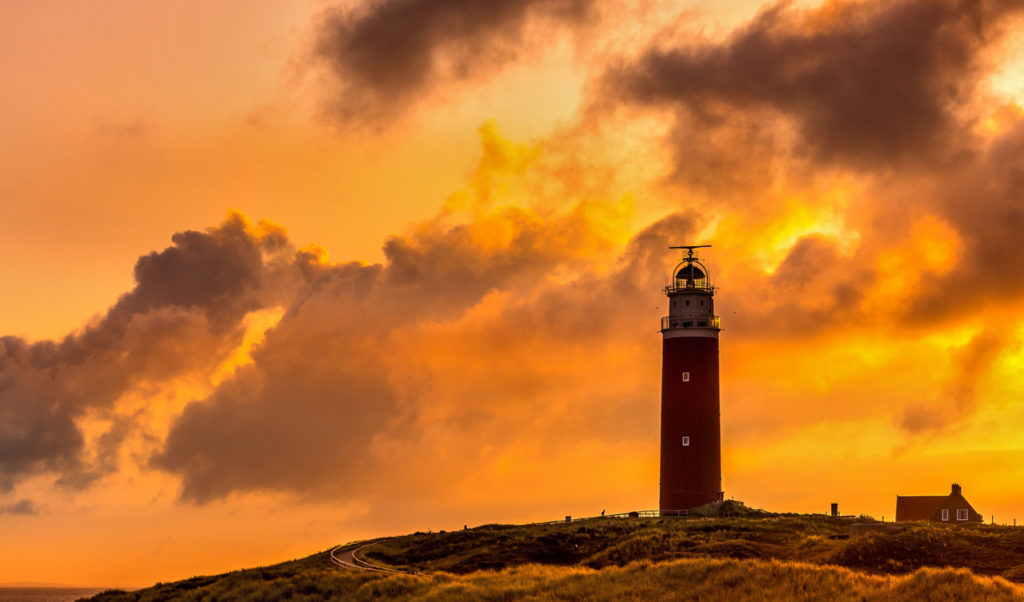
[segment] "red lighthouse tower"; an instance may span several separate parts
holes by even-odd
[[[663,350],[661,423],[660,508],[661,515],[670,515],[702,505],[722,500],[718,342],[720,322],[714,312],[713,299],[714,291],[707,268],[696,257],[695,250],[711,245],[694,245],[669,248],[686,250],[682,260],[674,269],[671,283],[664,289],[669,301],[669,316],[662,318]]]

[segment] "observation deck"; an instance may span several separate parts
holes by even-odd
[[[685,280],[675,279],[673,283],[664,287],[664,293],[670,296],[674,294],[687,293],[703,293],[712,295],[719,289],[707,283],[699,283],[694,280]]]
[[[661,317],[661,330],[666,330],[672,328],[706,328],[721,329],[721,324],[720,317],[715,315],[707,316],[670,316]]]

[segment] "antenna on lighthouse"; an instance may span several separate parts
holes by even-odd
[[[713,245],[708,244],[706,245],[694,245],[674,246],[670,246],[669,249],[684,249],[688,251],[688,255],[684,259],[692,261],[694,258],[694,249],[703,248],[708,248]]]
[[[694,288],[707,289],[713,292],[714,288],[711,284],[709,271],[701,262],[695,253],[696,249],[712,247],[708,244],[702,245],[690,245],[670,246],[669,249],[679,249],[685,251],[680,262],[673,270],[673,283],[666,288],[666,293],[679,288],[693,289]]]

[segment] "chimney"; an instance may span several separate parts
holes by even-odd
[[[961,493],[961,487],[958,483],[953,483],[952,486],[951,490],[951,494],[955,494],[960,495]]]

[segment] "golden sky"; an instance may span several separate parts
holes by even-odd
[[[1024,250],[1024,48],[1022,2],[920,0],[763,4],[641,0],[349,1],[13,1],[0,8],[0,296],[0,580],[132,586],[278,561],[365,536],[655,508],[657,501],[661,289],[675,259],[669,244],[712,243],[703,255],[720,290],[723,471],[725,495],[771,511],[825,512],[833,501],[845,512],[892,519],[896,495],[941,494],[955,481],[985,518],[1024,519]]]

